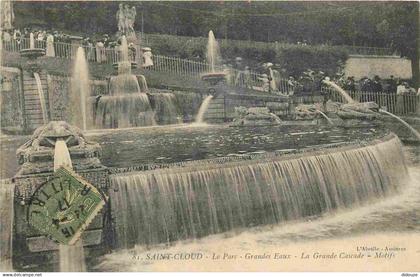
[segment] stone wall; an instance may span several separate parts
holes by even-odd
[[[409,59],[392,56],[370,56],[354,55],[350,56],[345,65],[345,72],[346,76],[354,76],[356,80],[366,76],[367,77],[372,78],[376,75],[383,79],[388,79],[390,75],[392,75],[397,78],[398,77],[402,79],[412,79],[412,73],[411,62]]]
[[[69,100],[69,95],[71,87],[71,78],[66,76],[54,75],[48,75],[48,90],[50,99],[51,107],[51,120],[64,120],[70,116],[68,114],[69,110],[68,106]],[[91,95],[94,96],[108,94],[108,84],[106,80],[91,80]]]
[[[1,74],[3,79],[3,83],[1,89],[0,99],[1,107],[1,128],[4,130],[13,131],[22,129],[24,125],[23,118],[22,82],[21,77],[21,71],[16,68],[1,67]]]
[[[289,98],[287,97],[275,95],[250,93],[251,94],[220,94],[210,102],[208,109],[205,115],[205,118],[207,122],[217,123],[227,121],[231,121],[236,116],[235,111],[235,107],[267,107],[274,113],[279,116],[284,118],[289,115]]]
[[[51,110],[50,109],[51,120],[56,120],[56,121],[65,119],[67,115],[67,109],[69,101],[68,93],[69,89],[69,78],[55,75],[48,75],[47,82],[48,80],[48,88],[50,104]]]

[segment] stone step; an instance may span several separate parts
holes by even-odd
[[[34,113],[38,113],[42,114],[42,109],[40,103],[39,105],[33,104],[34,105],[30,105],[26,106],[25,104],[25,109],[27,114]]]
[[[29,117],[28,118],[29,120],[33,120],[37,121],[35,120],[41,120],[42,122],[43,118],[43,117],[41,113],[37,114],[28,114]]]
[[[42,119],[39,119],[35,120],[29,120],[28,122],[30,126],[35,127],[40,127],[38,126],[43,125],[43,121]]]
[[[36,83],[36,79],[33,77],[24,77],[23,80],[24,84],[26,82],[31,82]],[[41,83],[42,82],[47,81],[47,78],[42,76],[40,76]]]
[[[38,104],[40,105],[41,103],[39,99],[38,98],[34,98],[32,99],[25,99],[25,106],[29,106]],[[45,100],[45,104],[48,104],[48,100],[46,98]]]
[[[26,86],[25,89],[25,94],[28,93],[38,93],[38,88],[35,86]]]
[[[30,120],[28,121],[29,125],[38,127],[39,125],[43,125],[44,122],[42,118],[38,119],[36,119]]]
[[[24,80],[23,83],[24,86],[37,86],[36,80],[35,79],[33,80]],[[41,80],[41,85],[44,86],[45,86],[45,85],[47,82],[47,80]]]
[[[24,70],[23,77],[26,78],[30,78],[34,79],[34,77],[33,73],[29,73],[25,71]],[[38,74],[42,80],[42,78],[47,78],[47,73],[43,72],[38,72]]]
[[[221,102],[219,101],[223,102],[224,100],[224,98],[214,98],[210,101],[213,102]]]
[[[28,102],[39,101],[40,99],[38,95],[38,94],[36,95],[25,95],[25,102]],[[48,102],[48,98],[46,97],[44,97],[47,102]]]
[[[224,115],[224,112],[215,112],[213,113],[206,113],[205,116],[208,116],[213,115],[211,116],[216,115]]]
[[[223,110],[224,106],[223,104],[216,104],[214,105],[210,105],[209,104],[208,109],[215,108],[222,108]]]
[[[29,83],[25,83],[24,84],[23,83],[24,87],[29,88],[37,88],[37,84],[36,83],[32,83],[33,82]],[[47,87],[46,82],[41,82],[41,86],[42,88],[46,88]]]
[[[27,105],[25,103],[25,109],[29,111],[30,110],[35,110],[41,112],[41,104],[39,103],[31,103]]]
[[[223,103],[212,103],[208,105],[210,106],[208,107],[213,107],[214,106],[218,107],[222,107],[226,105]]]
[[[26,114],[42,114],[41,109],[41,107],[36,105],[32,105],[28,106],[25,106],[25,110]]]
[[[32,100],[36,99],[37,100],[41,99],[40,98],[39,94],[38,93],[38,92],[34,93],[29,93],[24,95],[25,99]],[[43,98],[47,100],[48,100],[47,94],[46,96],[45,93]]]
[[[38,91],[38,89],[37,85],[25,85],[23,86],[24,88],[25,93],[27,91]],[[49,88],[45,85],[42,85],[41,87],[44,91]]]
[[[209,116],[207,117],[206,115],[205,119],[207,120],[208,119],[217,119],[224,120],[224,116]]]
[[[31,118],[40,119],[38,118],[42,119],[43,118],[42,113],[37,111],[26,111],[26,114],[30,120]]]
[[[210,114],[206,114],[205,117],[209,116],[214,117],[224,117],[224,113],[212,113]]]
[[[215,108],[223,109],[225,106],[223,105],[210,105],[209,104],[208,109]]]
[[[24,88],[24,92],[25,98],[28,96],[39,96],[39,93],[37,89],[30,89]],[[44,95],[46,94],[46,89],[43,89]]]
[[[43,119],[41,118],[31,118],[27,121],[30,123],[31,123],[31,125],[35,123],[35,124],[39,124],[39,123],[43,124]]]
[[[204,114],[217,113],[224,113],[224,110],[206,110],[208,111]]]
[[[215,117],[224,117],[224,113],[208,113],[210,114],[205,114],[205,117],[209,117],[209,116],[213,117],[217,116]]]

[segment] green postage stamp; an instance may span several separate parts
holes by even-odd
[[[53,177],[40,187],[34,194],[31,201],[28,212],[28,219],[30,224],[51,239],[61,244],[72,245],[79,239],[83,231],[98,213],[105,204],[105,199],[96,188],[70,169],[62,167],[55,172]]]

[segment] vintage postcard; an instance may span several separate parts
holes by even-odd
[[[397,276],[416,276],[420,270],[420,109],[419,66],[419,3],[415,1],[173,1],[21,1],[1,0],[0,77],[0,270],[4,276],[32,272],[222,272],[397,272]]]

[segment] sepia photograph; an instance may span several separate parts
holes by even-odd
[[[420,273],[420,92],[419,1],[262,1],[252,0],[222,1],[60,1],[0,0],[0,271],[3,277],[38,277],[76,272],[86,275],[137,272],[219,272],[371,273],[375,272],[392,273],[396,276],[415,277]]]

